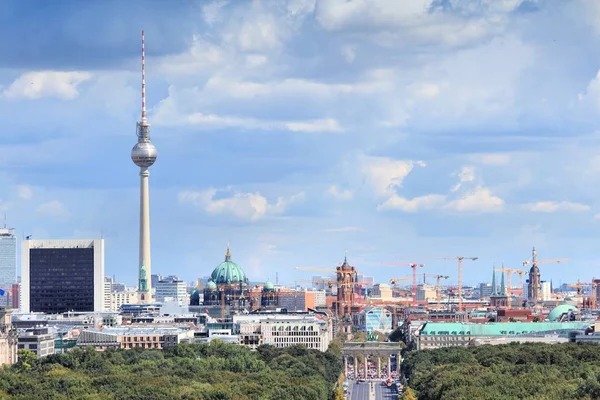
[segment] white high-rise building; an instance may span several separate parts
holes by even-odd
[[[541,300],[543,301],[547,301],[552,300],[551,286],[550,282],[546,281],[542,281],[540,286],[541,292]]]
[[[17,284],[17,239],[12,228],[8,228],[4,224],[4,228],[0,228],[0,287],[6,291],[10,290],[13,284]]]
[[[23,240],[21,254],[21,285],[20,292],[21,296],[20,311],[25,312],[61,313],[69,311],[88,312],[101,312],[105,311],[104,296],[104,239],[68,240]]]
[[[113,281],[111,277],[105,277],[104,280],[104,290],[103,294],[104,300],[104,311],[110,311],[111,305],[111,299],[112,287]]]
[[[180,280],[176,277],[168,277],[158,282],[156,288],[156,301],[160,302],[164,302],[168,299],[171,299],[180,303],[183,304],[187,303],[187,286],[185,282]]]

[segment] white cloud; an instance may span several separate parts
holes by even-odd
[[[342,132],[343,130],[336,119],[327,118],[323,119],[307,121],[285,122],[284,125],[286,129],[295,132]]]
[[[431,194],[412,198],[414,199],[407,199],[398,195],[393,195],[383,203],[379,205],[377,209],[378,211],[389,210],[400,210],[406,212],[412,213],[427,209],[431,209],[439,207],[445,203],[446,199],[446,195]]]
[[[153,122],[155,125],[166,126],[194,126],[212,129],[221,128],[230,128],[235,127],[244,129],[281,130],[287,130],[293,132],[305,132],[309,133],[322,132],[338,133],[344,131],[337,120],[330,118],[309,120],[287,121],[273,121],[214,114],[206,114],[199,112],[183,115],[173,108],[173,104],[166,99],[159,107],[158,112],[154,115]]]
[[[510,164],[512,160],[511,154],[507,153],[486,153],[484,154],[474,155],[472,158],[477,162],[484,165],[491,166],[504,166]]]
[[[441,44],[449,46],[460,46],[480,41],[504,29],[507,15],[517,7],[520,1],[505,1],[500,5],[489,5],[497,2],[482,2],[452,1],[452,12],[430,8],[436,3],[432,0],[416,0],[404,2],[400,8],[397,0],[379,0],[375,2],[368,0],[322,0],[317,3],[316,12],[316,20],[325,30],[354,32],[359,31],[379,45],[394,47],[405,46],[407,42],[418,44]]]
[[[475,171],[474,167],[470,166],[463,166],[461,170],[458,174],[459,182],[452,187],[451,191],[454,192],[458,191],[462,186],[463,183],[470,183],[474,181],[475,179]]]
[[[590,206],[584,204],[566,201],[559,202],[551,201],[539,201],[541,202],[529,203],[522,206],[528,211],[535,212],[551,213],[558,212],[586,212],[590,210]]]
[[[304,191],[289,197],[280,197],[273,203],[269,203],[268,199],[258,192],[254,193],[235,193],[229,197],[214,198],[221,191],[217,189],[208,189],[203,191],[184,191],[180,192],[178,198],[181,203],[189,203],[212,215],[225,214],[229,214],[242,220],[255,221],[269,215],[279,215],[283,213],[293,204],[302,201],[305,196]]]
[[[241,27],[238,38],[239,47],[244,51],[262,51],[275,49],[281,47],[283,39],[281,30],[278,27],[276,19],[272,15],[260,13],[254,18],[246,20]]]
[[[352,198],[353,197],[353,193],[351,190],[347,189],[342,189],[340,188],[336,185],[332,185],[328,188],[327,192],[329,195],[339,200],[348,200]]]
[[[439,94],[441,89],[439,85],[432,83],[417,83],[410,86],[409,88],[415,97],[422,99],[430,99],[435,97]]]
[[[33,196],[33,190],[30,186],[26,185],[17,185],[16,187],[17,195],[20,199],[25,200],[30,200]]]
[[[504,207],[504,200],[494,195],[493,194],[490,189],[481,186],[465,194],[461,197],[448,203],[444,208],[450,210],[460,212],[480,212],[484,213],[489,212],[500,212]]]
[[[204,17],[205,22],[210,26],[214,25],[217,22],[221,20],[221,11],[223,7],[227,5],[228,1],[216,1],[203,5],[202,10]]]
[[[401,187],[403,181],[410,173],[413,169],[415,165],[423,167],[427,165],[422,161],[411,161],[395,160],[385,157],[379,157],[363,156],[360,160],[360,171],[375,195],[379,197],[388,197],[394,195],[397,189]]]
[[[88,72],[74,71],[70,72],[50,71],[42,71],[40,72],[29,72],[22,75],[13,82],[2,94],[5,97],[11,99],[37,99],[45,97],[52,97],[64,100],[74,100],[79,94],[77,87],[83,82],[91,79],[92,75]]]
[[[324,229],[324,232],[331,233],[340,233],[349,232],[360,231],[361,229],[355,226],[345,226],[347,227],[334,228],[330,228]]]
[[[70,217],[70,213],[66,208],[59,200],[54,200],[49,202],[41,204],[36,208],[36,212],[44,216],[50,217],[62,220],[66,220]]]

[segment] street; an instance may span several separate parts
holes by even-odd
[[[385,385],[380,381],[373,381],[374,391],[374,396],[370,396],[370,388],[371,382],[365,382],[357,384],[355,382],[351,387],[351,400],[396,400],[398,397],[395,386],[389,387]]]

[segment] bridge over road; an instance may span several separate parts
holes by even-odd
[[[358,361],[359,356],[364,357],[364,374],[363,378],[367,380],[368,362],[369,358],[377,359],[377,377],[381,376],[381,360],[387,358],[387,376],[391,377],[391,358],[396,358],[396,368],[399,373],[401,362],[401,356],[402,344],[395,342],[345,342],[342,349],[342,354],[344,362],[345,375],[348,376],[348,360],[352,358],[357,379],[359,374]]]

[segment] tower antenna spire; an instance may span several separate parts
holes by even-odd
[[[141,121],[144,125],[147,121],[146,112],[146,105],[145,70],[145,39],[144,30],[142,30],[141,37],[141,90],[142,102]]]

